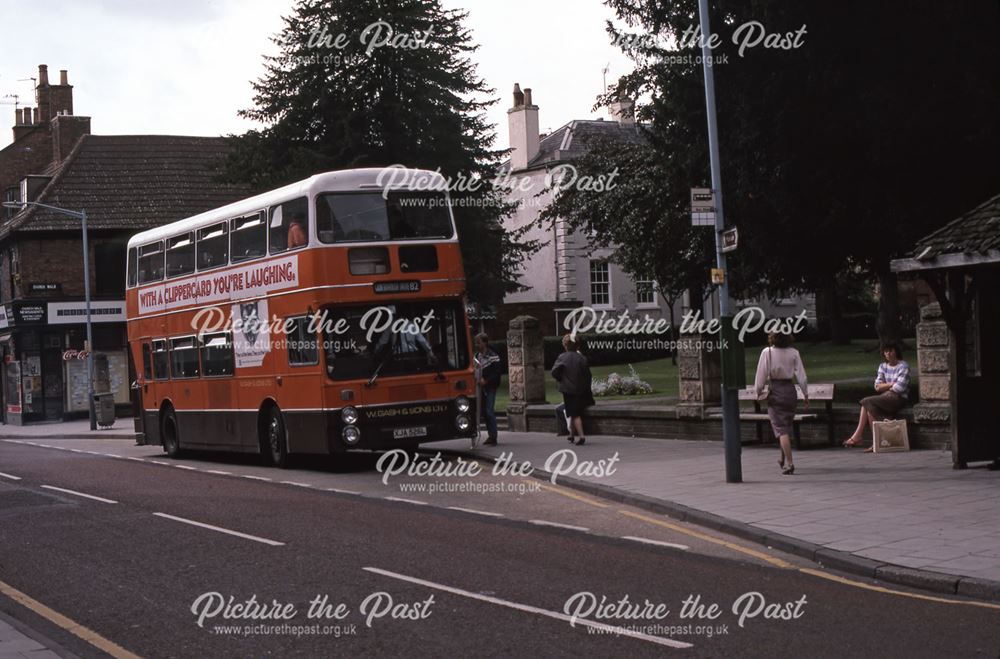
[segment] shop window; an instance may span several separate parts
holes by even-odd
[[[205,377],[232,375],[234,371],[234,355],[231,334],[227,332],[207,334],[202,337],[201,356]]]

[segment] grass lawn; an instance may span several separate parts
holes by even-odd
[[[853,402],[873,392],[872,385],[880,359],[877,340],[856,340],[846,346],[837,346],[829,342],[801,343],[796,345],[802,356],[809,381],[815,383],[826,383],[852,379],[863,378],[863,382],[838,384],[836,394],[837,401]],[[646,398],[677,397],[679,384],[677,370],[669,358],[633,363],[640,377],[652,385],[654,394],[642,396],[618,396],[602,397],[598,400],[620,400],[627,399],[640,401]],[[625,376],[629,372],[627,364],[592,367],[593,378],[604,378],[614,371]],[[752,384],[761,347],[747,349],[746,368],[747,382]],[[509,399],[506,374],[504,375],[497,396],[496,410],[505,410]],[[555,380],[547,376],[546,381],[546,397],[549,402],[555,403],[561,401]],[[916,380],[915,357],[911,364],[911,379]]]

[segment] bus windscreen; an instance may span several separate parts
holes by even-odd
[[[316,213],[318,234],[321,241],[327,243],[432,239],[447,239],[455,235],[446,197],[443,192],[399,191],[389,191],[386,195],[381,192],[363,193],[327,193],[318,196]]]
[[[347,306],[331,306],[322,311],[327,375],[334,380],[363,379],[466,369],[469,363],[468,348],[462,304],[453,302],[401,302],[379,305]]]

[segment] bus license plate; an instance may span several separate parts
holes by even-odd
[[[427,435],[427,427],[413,427],[409,428],[400,428],[392,430],[394,439],[410,438],[417,437],[423,437]]]

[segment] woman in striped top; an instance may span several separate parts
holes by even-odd
[[[876,395],[867,397],[860,401],[861,407],[858,425],[853,435],[843,442],[843,445],[849,447],[858,445],[863,438],[866,425],[889,418],[893,418],[902,410],[906,403],[909,389],[909,366],[902,358],[902,350],[897,342],[887,342],[882,344],[881,351],[885,361],[879,365],[875,383]]]

